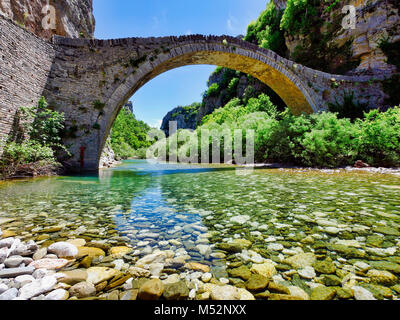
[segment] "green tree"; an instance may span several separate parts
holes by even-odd
[[[247,33],[244,40],[257,44],[265,49],[269,49],[277,53],[282,56],[286,55],[287,48],[285,42],[284,33],[280,27],[281,21],[283,14],[283,10],[277,10],[273,2],[271,0],[268,4],[266,9],[262,12],[257,20],[249,25],[247,29]]]
[[[148,148],[152,143],[147,140],[147,134],[151,128],[147,124],[142,121],[137,120],[133,114],[129,111],[127,109],[123,108],[117,117],[113,125],[111,132],[111,144],[112,148],[116,154],[119,159],[124,159],[131,158],[136,156],[136,151],[143,148]]]

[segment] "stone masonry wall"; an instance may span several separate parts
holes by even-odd
[[[0,140],[6,140],[12,128],[16,113],[20,106],[34,106],[40,98],[46,85],[55,54],[53,46],[7,19],[0,16]]]

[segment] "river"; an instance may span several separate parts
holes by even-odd
[[[101,170],[98,175],[41,178],[4,182],[0,183],[0,222],[6,218],[14,219],[7,227],[8,232],[13,232],[24,240],[34,240],[43,245],[72,238],[79,238],[107,242],[114,246],[128,244],[135,248],[132,257],[139,257],[159,250],[172,250],[188,260],[209,265],[215,277],[229,277],[227,269],[267,258],[279,265],[278,271],[283,280],[287,280],[290,269],[288,259],[302,252],[311,252],[320,260],[328,258],[338,270],[362,269],[360,262],[374,265],[379,269],[399,273],[400,263],[400,176],[364,173],[329,172],[270,169],[260,169],[248,174],[238,171],[232,166],[212,166],[152,163],[137,160],[124,162],[120,167]],[[335,273],[343,280],[340,272]]]

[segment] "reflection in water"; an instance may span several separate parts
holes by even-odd
[[[0,217],[13,217],[18,218],[12,228],[27,239],[36,239],[38,230],[46,226],[62,225],[66,227],[63,232],[48,235],[51,240],[82,236],[107,241],[113,244],[128,242],[138,249],[149,252],[155,248],[176,250],[184,249],[194,261],[208,261],[217,266],[226,257],[215,245],[230,242],[234,239],[245,239],[251,242],[255,251],[272,258],[282,255],[282,249],[277,252],[268,248],[268,242],[281,242],[288,252],[299,247],[309,251],[300,241],[309,235],[326,244],[352,240],[372,255],[368,242],[369,237],[384,235],[382,249],[395,247],[400,235],[400,178],[395,176],[349,173],[328,173],[272,170],[256,170],[253,174],[244,176],[237,175],[233,167],[149,163],[145,161],[127,161],[121,167],[101,171],[99,175],[45,178],[4,183],[0,184]]]

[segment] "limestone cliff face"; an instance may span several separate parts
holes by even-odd
[[[400,42],[400,24],[399,5],[398,0],[389,1],[383,0],[353,0],[348,4],[356,6],[357,12],[357,21],[355,29],[348,29],[338,33],[336,37],[331,42],[342,46],[347,40],[353,39],[352,46],[352,50],[353,58],[359,58],[361,62],[357,69],[361,71],[366,70],[371,70],[376,73],[380,71],[395,71],[395,67],[387,63],[388,58],[380,47],[381,42],[385,40],[389,43],[393,43]]]
[[[95,20],[93,14],[93,7],[92,0],[0,0],[0,13],[11,19],[28,30],[42,38],[49,39],[54,35],[59,35],[74,38],[83,37],[92,38],[94,33],[95,25]],[[42,20],[51,12],[45,10],[46,5],[52,5],[55,9],[55,29],[49,29],[43,28]]]
[[[305,61],[299,60],[298,49],[302,47],[302,53],[305,60],[311,56],[322,61],[325,55],[327,67],[331,70],[322,70],[332,72],[343,73],[351,71],[350,73],[362,73],[366,72],[376,74],[381,73],[390,74],[396,71],[395,67],[388,63],[388,56],[381,48],[380,44],[383,40],[390,44],[400,43],[400,4],[398,0],[343,0],[331,10],[327,10],[330,3],[321,2],[317,8],[318,16],[309,33],[304,35],[300,34],[292,35],[285,33],[286,44],[289,50],[288,57],[306,65]],[[341,23],[346,14],[342,13],[344,5],[353,5],[356,9],[356,29],[343,29]],[[322,38],[329,39],[323,49],[319,47],[320,43],[313,42],[311,37],[321,33]],[[287,1],[281,0],[273,0],[276,7],[280,9],[286,8]],[[317,69],[321,69],[314,65],[309,66]],[[322,55],[318,56],[318,51],[322,51]],[[349,68],[349,61],[354,62]]]
[[[196,129],[197,122],[198,104],[192,108],[188,107],[178,107],[169,112],[164,118],[160,129],[165,133],[167,137],[169,136],[170,124],[171,120],[177,122],[177,129],[189,129],[193,130]]]

